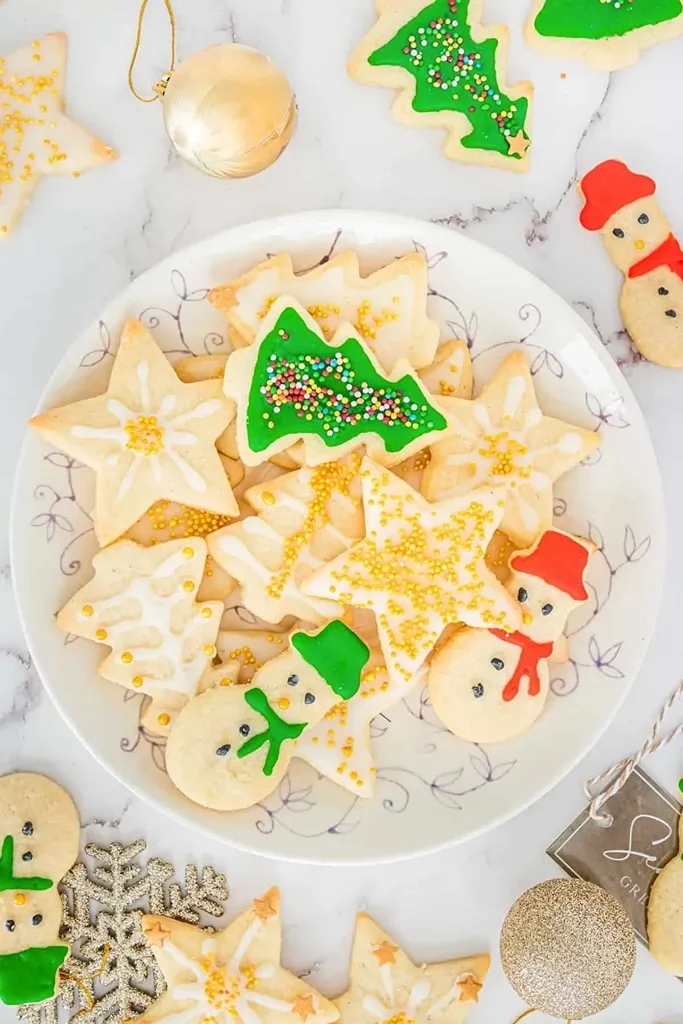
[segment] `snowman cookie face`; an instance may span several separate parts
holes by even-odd
[[[610,217],[603,228],[603,238],[610,258],[623,273],[627,275],[630,268],[658,248],[670,234],[671,228],[669,222],[653,196],[647,196],[625,206]]]
[[[51,888],[40,891],[30,891],[26,892],[11,890],[0,892],[0,956],[29,948],[51,946],[55,944],[62,913],[61,899],[56,885],[52,883]]]
[[[521,572],[513,570],[506,584],[507,589],[514,595],[522,610],[522,632],[537,643],[551,642],[559,638],[565,626],[568,616],[579,603],[566,594],[537,577]]]

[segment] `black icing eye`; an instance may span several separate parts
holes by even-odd
[[[217,747],[215,752],[217,756],[223,757],[227,756],[231,749],[231,744],[224,744],[218,747]]]
[[[247,724],[243,724],[239,727],[239,731],[242,736],[246,736],[250,733],[250,728]]]
[[[553,605],[549,603],[548,603],[543,606],[541,610],[543,615],[546,616],[550,614],[553,610]]]
[[[664,296],[669,294],[669,290],[663,286],[658,288],[658,293],[660,296]]]
[[[32,925],[36,926],[40,925],[44,917],[40,914],[34,914],[31,920]]]
[[[491,664],[497,671],[503,670],[504,666],[503,660],[497,657],[491,658]]]
[[[314,694],[307,692],[304,698],[304,703],[309,705],[315,702],[316,698]]]
[[[676,318],[677,317],[677,313],[674,309],[670,309],[665,311],[665,315],[668,317],[672,318]]]
[[[288,685],[292,686],[296,686],[299,681],[299,677],[295,674],[291,674],[287,680]]]
[[[10,919],[8,919],[5,923],[6,930],[10,932],[14,931],[16,926],[14,920]]]
[[[32,822],[28,821],[23,824],[22,829],[22,835],[29,836],[33,835],[34,829]]]
[[[644,213],[638,216],[638,222],[642,225],[648,224],[649,222],[649,216]]]
[[[616,237],[620,239],[624,239],[624,231],[620,228],[615,228],[612,233]]]
[[[526,602],[528,598],[528,593],[526,589],[522,587],[518,591],[517,598],[520,603]]]
[[[28,851],[23,854],[22,855],[22,860],[26,862],[31,861],[33,858],[32,852]]]
[[[475,698],[481,698],[484,694],[484,686],[480,683],[476,683],[472,688],[472,693]]]

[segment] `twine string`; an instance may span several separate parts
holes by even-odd
[[[604,804],[621,790],[642,760],[650,754],[655,753],[683,734],[683,722],[666,734],[659,736],[664,722],[672,708],[683,698],[683,682],[682,680],[661,708],[648,736],[640,748],[633,754],[586,782],[584,789],[586,796],[590,800],[589,815],[600,827],[610,828],[614,820],[610,813],[602,811]],[[596,792],[596,787],[606,783],[604,788]]]
[[[137,92],[134,84],[133,75],[141,44],[144,18],[149,0],[142,0],[138,16],[135,43],[128,71],[128,85],[131,92],[136,99],[144,103],[152,103],[159,99],[164,90],[161,85],[157,86],[154,95],[146,97]],[[171,58],[168,74],[172,73],[175,68],[176,58],[176,25],[174,12],[170,0],[163,0],[169,18],[171,38]]]
[[[60,971],[60,980],[73,982],[78,988],[85,1001],[85,1005],[75,1014],[70,1018],[71,1022],[77,1020],[81,1015],[89,1012],[94,1008],[95,1002],[94,998],[85,983],[88,980],[94,980],[102,975],[110,952],[110,945],[104,944],[101,961],[98,970],[90,974],[84,975],[77,975],[66,972]]]
[[[533,1008],[529,1008],[518,1016],[515,1019],[511,1024],[519,1024],[525,1019],[532,1014],[540,1012]],[[567,1020],[565,1024],[572,1024],[572,1020]]]

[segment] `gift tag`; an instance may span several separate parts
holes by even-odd
[[[648,896],[651,885],[663,867],[678,850],[678,823],[681,807],[677,800],[659,786],[638,767],[622,788],[604,804],[604,810],[614,818],[613,823],[608,829],[597,823],[586,808],[548,848],[547,854],[570,875],[602,886],[622,903],[640,940],[647,946],[646,911]]]

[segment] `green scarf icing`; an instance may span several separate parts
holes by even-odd
[[[368,433],[378,434],[389,452],[400,452],[415,439],[446,427],[446,419],[426,398],[415,377],[407,374],[393,383],[375,370],[362,344],[353,337],[333,348],[311,330],[295,309],[285,307],[272,329],[260,344],[248,397],[246,422],[249,445],[254,452],[264,451],[278,439],[314,434],[332,448]]]
[[[14,953],[0,955],[0,1001],[7,1005],[19,1005],[27,1003],[39,1003],[54,996],[56,989],[57,973],[67,956],[69,946],[60,944],[46,947],[33,947]]]
[[[683,11],[682,0],[609,0],[605,3],[599,0],[547,0],[535,19],[535,27],[540,36],[597,40],[624,35],[633,30],[662,23],[679,16]]]
[[[279,758],[282,744],[287,741],[291,741],[299,737],[306,727],[307,723],[301,723],[291,724],[284,721],[271,706],[264,691],[259,688],[255,687],[247,690],[244,695],[245,700],[251,708],[263,716],[266,722],[267,728],[262,732],[248,739],[237,751],[237,757],[242,758],[254,752],[268,742],[269,747],[263,768],[263,773],[268,776],[272,774]]]
[[[13,890],[38,891],[47,890],[53,886],[53,881],[40,877],[13,877],[14,840],[12,835],[7,835],[3,841],[0,857],[0,891]]]
[[[399,66],[415,77],[415,94],[412,105],[417,113],[454,111],[465,114],[473,130],[460,140],[464,148],[492,151],[508,156],[509,151],[507,138],[524,131],[529,102],[523,97],[514,101],[499,90],[496,71],[496,52],[499,43],[495,38],[480,42],[474,42],[468,22],[470,0],[435,0],[401,28],[394,37],[371,54],[367,62],[374,66]],[[522,159],[518,155],[511,155],[509,159]]]
[[[334,620],[329,623],[317,634],[311,635],[301,632],[292,634],[290,642],[292,646],[308,664],[312,666],[336,694],[346,701],[356,694],[360,686],[361,672],[370,657],[369,647],[349,627],[339,620]]]

